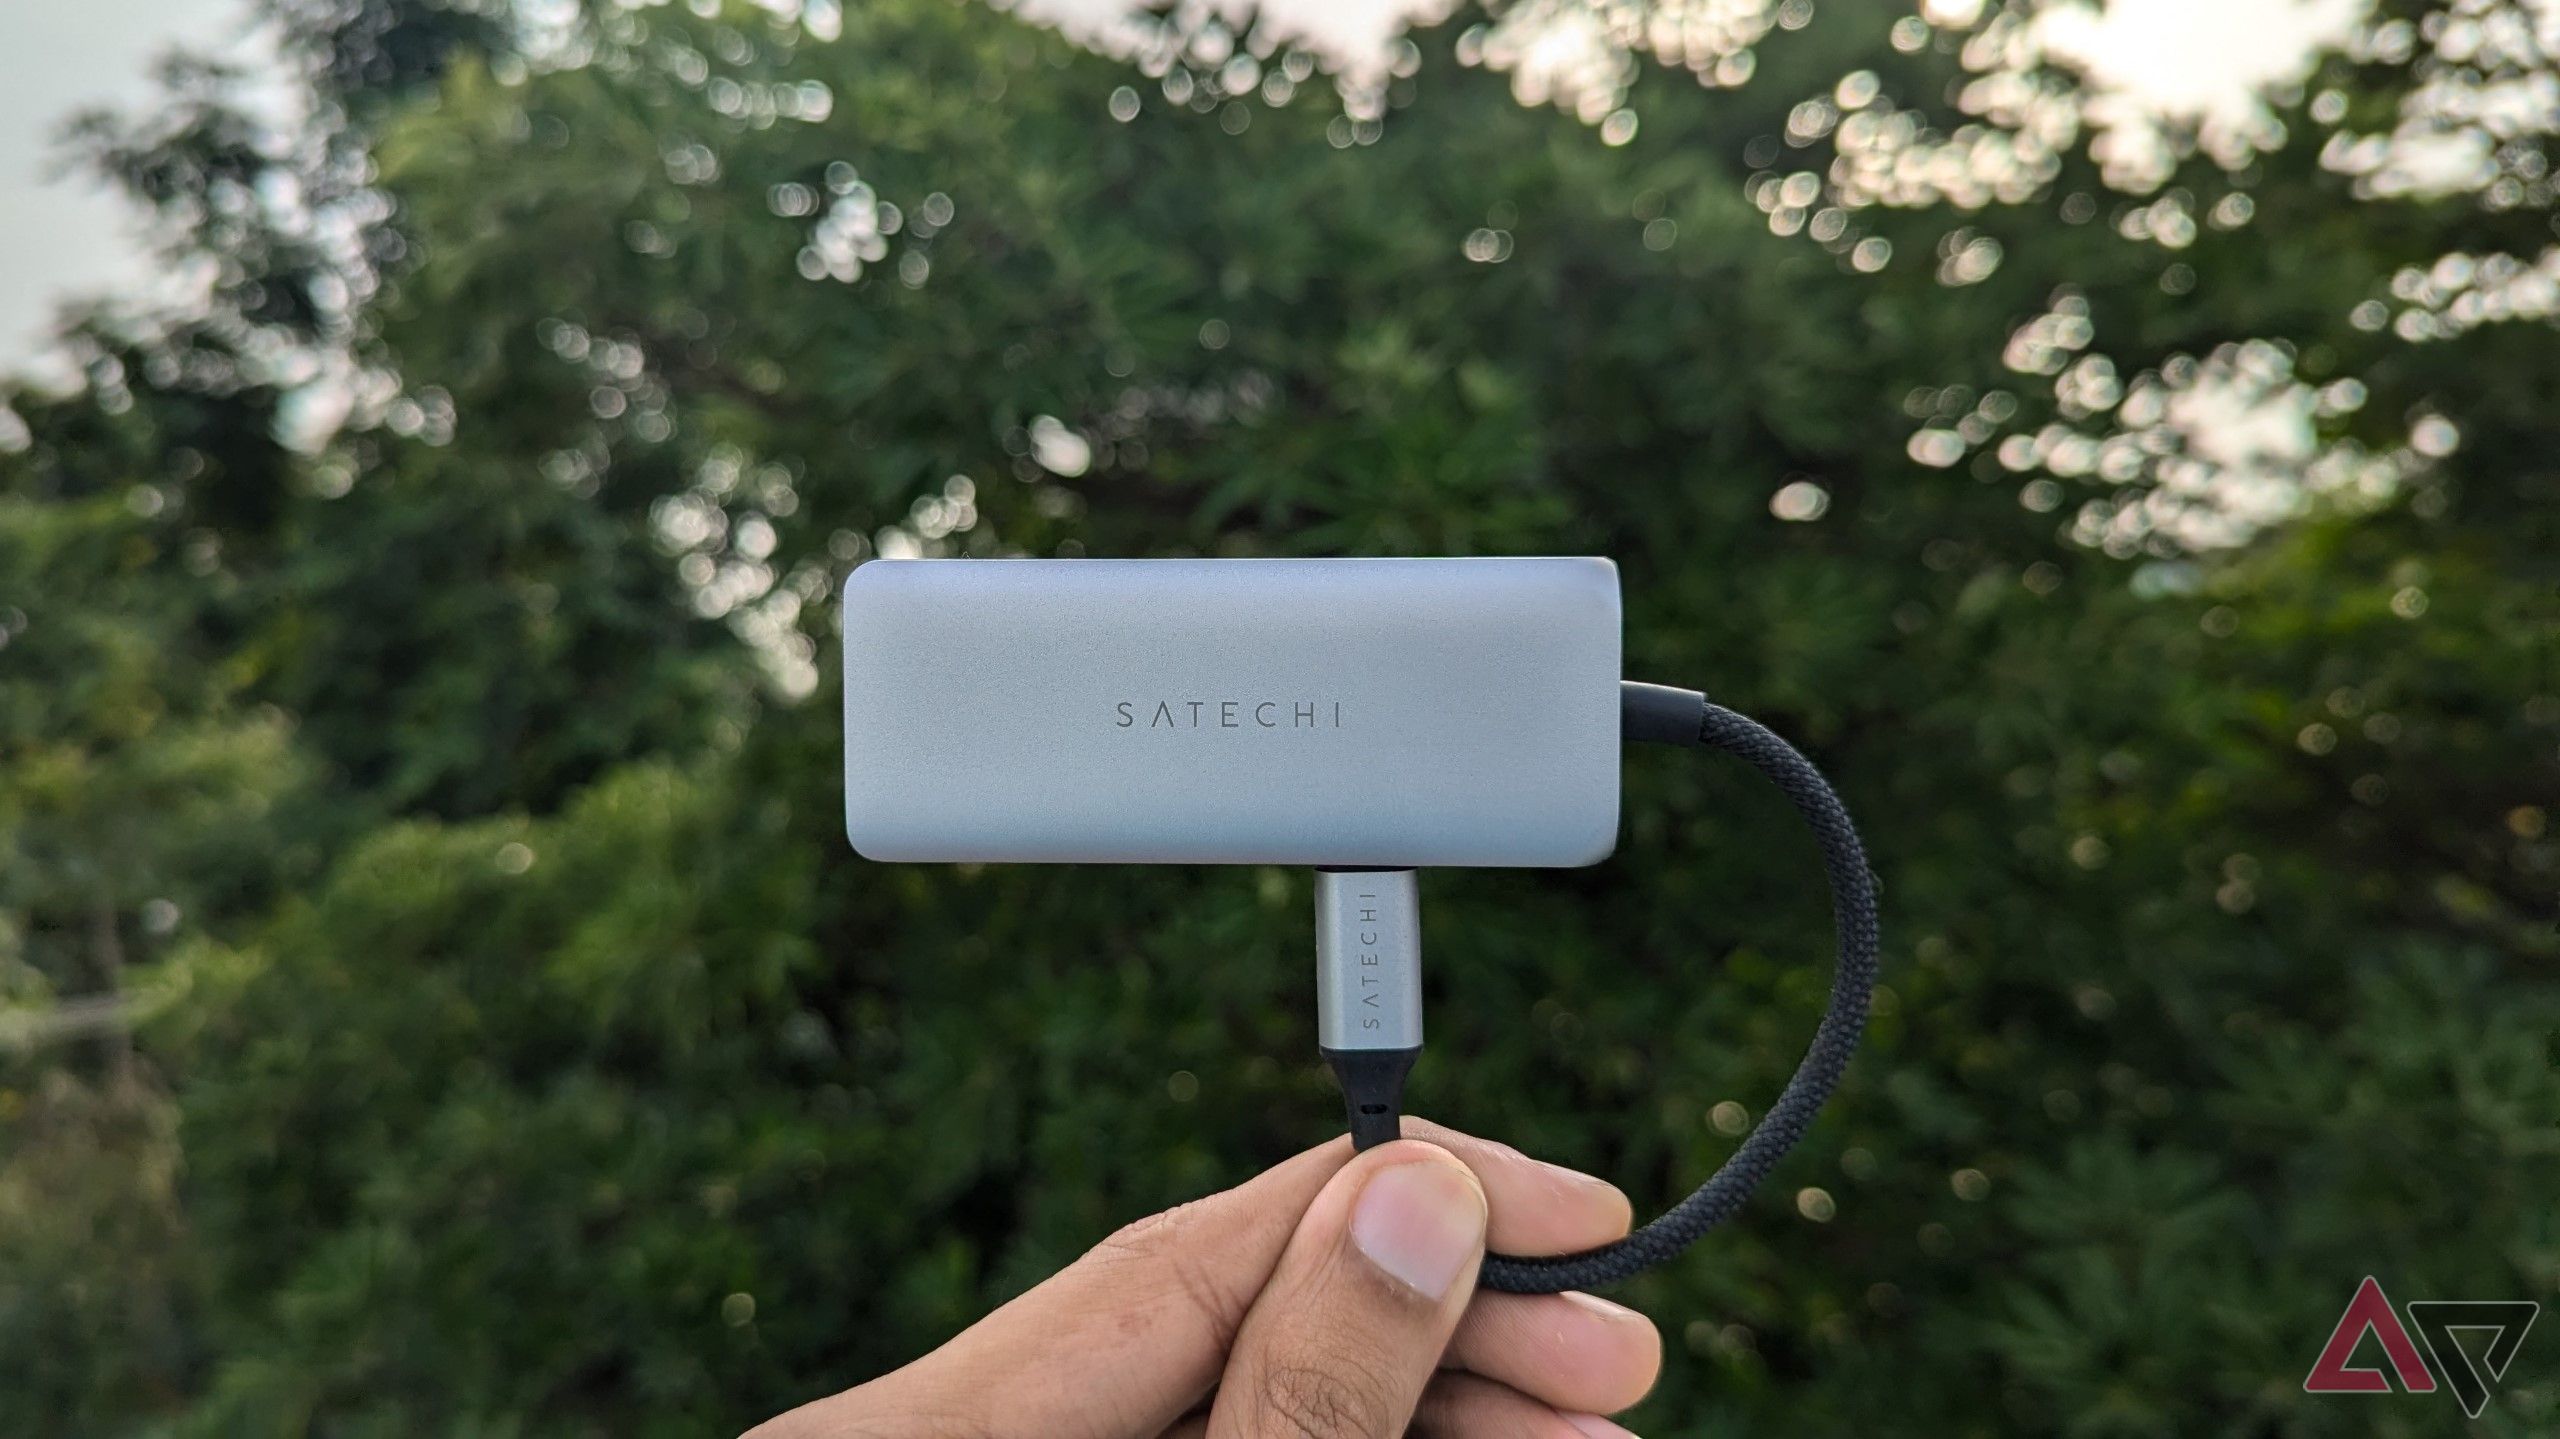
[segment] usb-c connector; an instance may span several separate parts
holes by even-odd
[[[1316,876],[1319,1048],[1341,1083],[1355,1148],[1362,1149],[1399,1137],[1402,1088],[1423,1041],[1418,887],[1414,870],[1323,870]]]

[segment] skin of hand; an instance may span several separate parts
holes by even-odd
[[[1474,1279],[1486,1248],[1529,1256],[1573,1252],[1625,1236],[1632,1218],[1628,1200],[1608,1183],[1409,1117],[1401,1139],[1354,1156],[1346,1138],[1302,1153],[1238,1187],[1135,1223],[912,1365],[761,1424],[746,1439],[1388,1439],[1407,1434],[1475,1439],[1624,1439],[1628,1432],[1603,1417],[1640,1401],[1660,1371],[1661,1340],[1643,1315],[1593,1296],[1477,1293]]]

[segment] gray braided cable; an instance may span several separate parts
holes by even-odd
[[[1728,751],[1753,766],[1786,794],[1814,831],[1821,848],[1834,901],[1839,950],[1826,1013],[1804,1058],[1767,1114],[1719,1169],[1693,1193],[1656,1219],[1615,1243],[1573,1254],[1543,1257],[1487,1255],[1479,1281],[1483,1288],[1512,1293],[1535,1294],[1604,1287],[1666,1262],[1738,1211],[1751,1192],[1800,1139],[1842,1075],[1861,1037],[1878,973],[1879,925],[1875,883],[1854,823],[1828,782],[1808,760],[1766,727],[1734,711],[1702,701],[1704,713],[1693,744]]]

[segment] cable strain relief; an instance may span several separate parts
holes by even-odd
[[[1363,1151],[1401,1136],[1402,1096],[1406,1080],[1421,1051],[1419,1046],[1391,1049],[1319,1049],[1343,1090],[1347,1120],[1355,1151]]]
[[[1695,747],[1700,744],[1709,699],[1703,692],[1639,682],[1621,682],[1621,741]]]

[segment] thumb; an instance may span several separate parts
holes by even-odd
[[[1247,1314],[1226,1365],[1208,1425],[1211,1439],[1391,1439],[1402,1434],[1473,1293],[1485,1246],[1487,1200],[1472,1170],[1448,1151],[1417,1141],[1396,1141],[1360,1155],[1331,1179],[1302,1217],[1279,1263]]]

